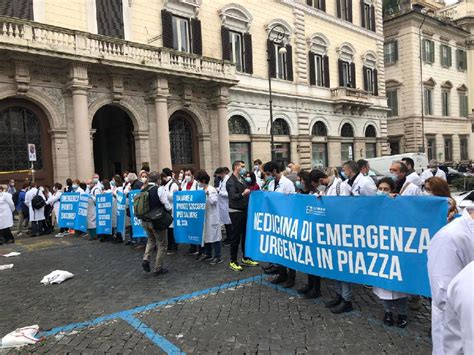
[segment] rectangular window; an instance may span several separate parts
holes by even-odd
[[[241,160],[245,162],[246,166],[251,166],[250,163],[251,163],[250,156],[250,143],[244,142],[231,142],[230,145],[230,157],[232,162],[234,161]]]
[[[386,65],[394,64],[397,62],[398,58],[398,41],[393,41],[384,44],[384,60]]]
[[[451,67],[452,65],[452,60],[451,47],[450,47],[447,45],[441,45],[440,48],[441,62],[442,66],[447,67]]]
[[[124,26],[123,15],[122,0],[96,0],[96,12],[97,28],[98,34],[111,37],[119,38],[124,39]]]
[[[336,6],[337,4],[337,13],[338,17],[342,19],[347,21],[352,22],[352,0],[335,0],[337,1]]]
[[[29,20],[34,20],[33,11],[33,0],[0,0],[0,16],[14,17]]]
[[[353,144],[351,143],[341,143],[341,161],[344,162],[351,160],[353,160],[354,155],[353,154]]]
[[[351,85],[351,76],[350,63],[343,61],[342,64],[342,82],[344,87],[350,87]]]
[[[460,137],[460,159],[463,160],[467,160],[469,159],[468,148],[468,138],[466,137]]]
[[[375,74],[375,70],[371,68],[364,67],[364,90],[371,94],[375,94],[376,82]]]
[[[376,143],[366,143],[365,145],[366,155],[365,153],[365,158],[375,158],[376,156]]]
[[[387,103],[390,110],[387,116],[390,117],[394,117],[398,116],[398,90],[394,89],[395,90],[387,90]]]
[[[450,137],[444,137],[444,149],[445,161],[452,161],[452,138]]]
[[[322,169],[320,168],[325,168],[328,166],[327,161],[327,144],[325,143],[312,143],[312,167]]]
[[[468,98],[466,94],[467,93],[460,93],[459,96],[459,101],[460,117],[468,117],[469,112],[468,111]]]
[[[282,171],[283,171],[291,161],[290,158],[290,143],[275,143],[275,159],[278,164],[278,165]]]
[[[442,116],[450,116],[450,95],[449,91],[443,91],[442,94]]]
[[[389,142],[390,150],[390,154],[395,155],[400,154],[400,140],[394,140],[396,141],[391,141]]]
[[[189,20],[187,19],[176,16],[172,17],[173,41],[173,48],[176,50],[189,53],[191,52],[190,43],[190,27]]]
[[[428,137],[427,140],[427,150],[428,160],[430,160],[437,159],[436,154],[436,141],[435,137]]]
[[[460,70],[466,70],[467,68],[467,62],[466,51],[461,49],[457,49],[456,51],[457,69]]]
[[[433,89],[429,88],[425,88],[424,91],[424,111],[425,115],[433,115],[433,102],[432,98],[433,94]]]
[[[372,31],[375,31],[375,7],[372,5],[366,3],[365,0],[361,0],[361,26]]]
[[[423,42],[423,61],[427,63],[434,63],[435,61],[435,51],[434,42],[430,40],[426,39],[424,39]]]
[[[276,74],[276,78],[286,80],[288,79],[287,62],[287,53],[282,53],[279,48],[283,48],[285,47],[281,44],[273,43],[274,45],[274,55],[276,59],[275,62],[276,67],[275,68]]]
[[[306,3],[310,6],[321,10],[324,11],[326,10],[325,0],[307,0]]]
[[[315,84],[318,86],[323,86],[324,82],[324,67],[323,56],[321,55],[316,55],[314,56],[315,66]]]
[[[231,56],[230,60],[235,63],[237,71],[242,72],[243,70],[243,47],[242,34],[237,32],[230,31],[229,33],[230,47],[230,52]]]

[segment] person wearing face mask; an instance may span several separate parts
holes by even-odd
[[[13,225],[13,215],[12,213],[15,209],[11,194],[6,191],[6,187],[0,184],[0,246],[4,243],[14,243],[15,241],[10,229]]]
[[[449,186],[446,181],[438,177],[431,177],[426,180],[424,187],[423,195],[428,196],[432,196],[447,197],[449,206],[448,211],[448,223],[457,218],[461,216],[458,211],[456,201],[452,198]]]
[[[342,179],[339,178],[337,169],[333,168],[327,168],[324,173],[323,171],[324,177],[320,178],[318,185],[316,187],[317,192],[315,192],[321,196],[350,196],[351,194],[349,187],[349,185],[343,183]]]
[[[264,183],[262,176],[261,167],[263,163],[262,162],[260,159],[256,159],[253,163],[254,164],[253,169],[253,171],[256,177],[257,184],[258,184],[261,189]]]
[[[46,202],[46,204],[51,206],[52,208],[52,228],[53,230],[56,225],[58,220],[59,214],[60,202],[60,198],[62,194],[62,185],[59,183],[55,183],[53,187],[53,192],[49,197]]]
[[[343,164],[343,169],[344,175],[348,178],[344,182],[344,189],[348,189],[353,196],[371,196],[376,195],[377,188],[374,182],[371,178],[360,173],[359,168],[356,162],[352,161],[349,161]]]
[[[217,185],[218,199],[218,207],[220,218],[220,224],[225,226],[226,239],[221,243],[226,246],[231,245],[232,228],[232,224],[229,213],[229,202],[228,193],[226,187],[227,182],[229,178],[230,170],[226,167],[221,167],[216,169],[215,175],[219,177],[219,184]]]
[[[218,206],[218,193],[216,189],[209,185],[210,177],[204,169],[197,172],[196,177],[201,189],[205,191],[206,197],[206,212],[205,216],[203,245],[205,249],[205,253],[197,260],[202,261],[207,261],[212,265],[216,265],[222,263],[221,254],[221,241],[222,239]],[[212,251],[214,248],[214,259],[212,256]]]
[[[406,178],[408,173],[408,167],[404,163],[400,161],[395,161],[397,162],[393,162],[390,168],[390,177],[394,180],[395,184],[395,188],[394,192],[402,196],[418,196],[422,194],[421,190],[418,186],[413,183],[409,182]]]
[[[179,172],[177,182],[178,180],[179,185],[181,185],[184,179],[184,170],[180,170]]]
[[[93,196],[94,200],[97,195],[102,193],[102,185],[100,182],[99,176],[97,173],[92,176],[91,182],[89,185],[89,193]]]
[[[389,290],[377,287],[373,287],[373,292],[382,302],[384,309],[383,323],[388,326],[393,326],[394,324],[393,311],[398,310],[397,326],[404,329],[407,325],[407,313],[408,295],[404,293]],[[378,190],[376,195],[387,196],[392,196],[395,192],[395,183],[392,178],[385,177],[380,180],[377,185]]]
[[[194,169],[190,168],[189,168],[184,171],[184,177],[183,181],[181,185],[181,190],[184,191],[191,191],[198,190],[198,184],[196,180],[195,182],[194,175]]]
[[[232,167],[233,172],[226,184],[226,188],[228,193],[229,203],[229,213],[232,224],[232,233],[230,251],[230,258],[229,268],[234,271],[239,272],[243,270],[242,266],[238,262],[238,253],[239,245],[241,245],[242,251],[242,257],[241,261],[244,266],[258,266],[258,263],[245,256],[245,249],[246,227],[250,190],[243,177],[246,175],[247,171],[245,167],[245,162],[239,160],[233,162]]]
[[[140,181],[144,184],[146,184],[148,176],[148,172],[144,171],[146,170],[141,170],[139,174],[140,178]]]
[[[423,181],[414,169],[415,165],[414,160],[408,157],[405,157],[400,160],[405,163],[408,169],[408,173],[406,177],[406,180],[411,183],[414,184],[420,188],[422,187],[423,183]]]
[[[44,233],[45,226],[44,225],[45,221],[44,206],[38,209],[34,209],[32,201],[35,196],[39,196],[41,198],[46,202],[44,194],[44,187],[38,187],[36,183],[32,181],[30,190],[26,193],[25,198],[25,204],[28,206],[29,210],[30,221],[32,225],[32,236],[38,236]]]
[[[89,193],[87,213],[87,235],[89,236],[89,240],[93,240],[97,239],[96,226],[96,197],[101,191],[96,185],[98,184],[93,180],[95,179],[91,179],[86,182]],[[93,189],[95,189],[95,194],[93,194]],[[84,234],[80,236],[85,236]]]
[[[169,168],[163,168],[161,176],[161,186],[163,186],[163,190],[166,194],[171,208],[173,207],[173,197],[175,192],[179,191],[179,186],[177,181],[173,177],[173,171]],[[167,237],[168,241],[167,250],[167,255],[171,255],[178,251],[178,244],[175,242],[173,224],[171,224],[167,230]]]
[[[80,186],[81,184],[80,180],[76,179],[77,180],[74,180],[71,186],[72,190],[71,192],[76,192],[80,194],[84,194],[85,192],[85,190]]]
[[[249,172],[248,171],[245,177],[245,180],[248,186],[248,187],[251,191],[255,191],[260,190],[260,187],[257,182],[256,177],[253,171]]]
[[[420,177],[423,182],[424,183],[428,178],[433,177],[438,177],[446,181],[447,181],[446,174],[443,170],[439,169],[439,165],[437,161],[433,159],[429,161],[429,164],[428,169],[423,172]]]

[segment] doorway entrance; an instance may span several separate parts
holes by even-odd
[[[121,174],[124,170],[132,171],[136,171],[135,156],[135,143],[133,135],[133,124],[128,114],[119,107],[111,105],[107,105],[99,109],[94,116],[92,124],[92,128],[96,130],[93,141],[93,148],[95,172],[99,174],[101,178],[109,179],[116,174]]]
[[[196,135],[197,130],[193,120],[186,112],[178,111],[171,116],[169,123],[170,136],[171,154],[173,170],[176,171],[187,168],[192,168],[195,170],[199,170],[199,156],[197,134]]]

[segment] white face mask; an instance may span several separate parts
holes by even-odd
[[[128,176],[124,178],[125,183],[126,182],[129,182],[129,180]]]
[[[147,179],[148,178],[144,177],[140,179],[142,180],[141,181],[144,183],[146,183]]]
[[[327,186],[325,185],[320,184],[317,188],[317,190],[321,193],[322,193],[326,190]]]
[[[191,182],[191,176],[185,176],[185,179],[184,179],[187,183]]]
[[[42,187],[41,187],[38,189],[42,192],[44,192],[44,188]]]

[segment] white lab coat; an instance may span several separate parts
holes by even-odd
[[[90,189],[90,193],[88,201],[88,208],[87,215],[88,223],[87,228],[90,229],[95,229],[96,227],[96,197],[97,195],[102,193],[100,182]]]
[[[220,216],[218,206],[218,193],[216,189],[212,186],[208,186],[206,193],[206,212],[204,230],[204,238],[203,243],[212,243],[217,242],[222,240],[222,237],[220,223]]]
[[[412,173],[406,176],[406,181],[411,183],[421,188],[423,184],[423,180],[420,177],[416,172],[412,172]]]
[[[341,179],[337,177],[333,177],[333,179],[330,185],[328,185],[326,189],[321,195],[326,196],[350,196],[351,194],[349,187],[351,187],[349,185],[344,183]]]
[[[461,217],[454,220],[440,230],[432,239],[428,251],[428,271],[432,296],[432,332],[433,354],[440,355],[444,354],[443,344],[445,311],[447,296],[448,285],[457,274],[468,264],[474,260],[474,219],[472,219],[467,209],[465,209]]]
[[[283,175],[281,175],[277,185],[275,180],[271,181],[268,186],[268,191],[280,192],[281,193],[288,194],[295,193],[295,186],[293,182]]]
[[[455,277],[448,286],[448,297],[446,307],[444,323],[445,332],[444,335],[444,350],[446,354],[474,354],[474,299],[473,295],[474,287],[474,262],[471,262],[461,271]]]
[[[13,226],[13,212],[15,208],[12,198],[11,194],[7,192],[1,192],[0,195],[0,230],[3,229],[9,228]]]
[[[220,218],[220,223],[225,225],[227,224],[231,224],[231,222],[229,212],[229,204],[228,193],[226,187],[227,182],[229,178],[229,175],[226,175],[222,181],[221,180],[217,189],[218,195],[218,207]]]
[[[188,183],[187,182],[183,180],[183,182],[181,184],[181,189],[182,191],[193,191],[198,190],[198,182],[195,180],[193,180],[191,188],[188,190],[186,189]]]
[[[45,220],[44,210],[44,206],[40,209],[34,210],[31,203],[33,198],[37,193],[39,191],[38,188],[34,187],[27,192],[25,196],[25,204],[28,206],[29,210],[29,220],[32,222],[41,221]],[[44,199],[46,200],[44,195],[41,191],[37,194],[40,196]]]
[[[371,196],[376,195],[377,188],[372,178],[368,176],[364,176],[363,174],[359,173],[356,178],[352,185],[349,184],[348,180],[344,181],[345,186],[344,188],[349,190],[353,196]]]
[[[256,169],[254,167],[253,171],[256,177],[256,181],[259,187],[262,188],[264,186],[265,182],[261,177],[262,176],[262,172],[261,172],[260,168]]]
[[[424,184],[428,178],[434,177],[433,176],[441,178],[446,181],[447,181],[446,174],[444,171],[438,168],[436,173],[434,176],[430,168],[424,171],[423,172],[420,177]]]
[[[413,183],[406,181],[400,191],[401,192],[400,195],[403,196],[421,196],[422,194],[420,187],[419,187]]]
[[[62,191],[56,191],[55,193],[50,196],[46,202],[46,204],[52,205],[56,218],[59,218],[60,200],[61,194],[62,196]]]
[[[171,178],[163,187],[163,189],[167,196],[169,204],[170,204],[171,208],[173,207],[173,196],[176,191],[179,191],[179,186],[175,180]],[[169,228],[173,228],[173,222],[169,227]]]

